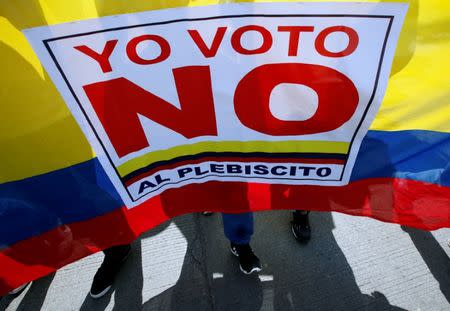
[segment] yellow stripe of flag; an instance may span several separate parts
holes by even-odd
[[[16,0],[0,2],[0,76],[0,183],[17,180],[63,168],[91,159],[95,156],[58,92],[45,72],[21,31],[27,28],[55,24],[104,16],[176,7],[204,5],[246,1],[202,0],[154,0],[150,1],[134,0],[101,1],[89,0],[71,1],[67,0]],[[393,71],[381,109],[371,128],[389,131],[415,129],[450,132],[450,106],[448,93],[450,82],[450,1],[438,0],[413,0],[407,1],[410,6],[395,57]],[[388,2],[375,0],[362,2]],[[316,0],[307,2],[329,2]],[[250,1],[254,2],[271,2],[269,1]]]

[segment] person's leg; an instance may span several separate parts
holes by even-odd
[[[253,232],[254,221],[253,218],[253,213],[249,212],[248,213],[232,214],[222,213],[223,224],[225,236],[229,239],[231,243],[241,245],[250,243]]]
[[[298,241],[302,243],[306,243],[310,240],[311,236],[311,229],[309,221],[309,211],[299,210],[295,210],[293,213],[293,221],[291,222],[291,226],[292,232],[294,236]]]
[[[95,298],[99,298],[103,296],[108,292],[111,287],[113,283],[115,278],[119,272],[129,255],[131,251],[131,246],[128,244],[124,245],[114,246],[103,251],[105,256],[101,265],[94,277],[90,292],[91,297]]]
[[[232,253],[239,258],[240,268],[243,273],[248,274],[253,272],[257,272],[261,270],[261,265],[259,259],[253,252],[250,246],[250,242],[253,234],[253,227],[254,223],[253,218],[253,213],[248,213],[232,214],[222,213],[223,224],[225,236],[230,240],[231,244],[230,248]]]

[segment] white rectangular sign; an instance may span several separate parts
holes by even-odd
[[[246,3],[172,9],[114,16],[25,30],[26,35],[96,152],[99,159],[127,206],[132,207],[170,188],[209,181],[240,181],[287,184],[342,185],[348,183],[358,149],[379,107],[384,95],[398,38],[407,8],[407,4],[391,3]]]

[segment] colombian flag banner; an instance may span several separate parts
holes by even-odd
[[[215,0],[105,1],[20,0],[0,2],[0,267],[0,294],[50,273],[67,264],[108,247],[131,242],[144,232],[180,214],[205,211],[237,213],[252,211],[297,209],[340,212],[428,230],[450,227],[450,59],[450,4],[443,0],[379,1],[350,2],[346,1],[219,1]]]

